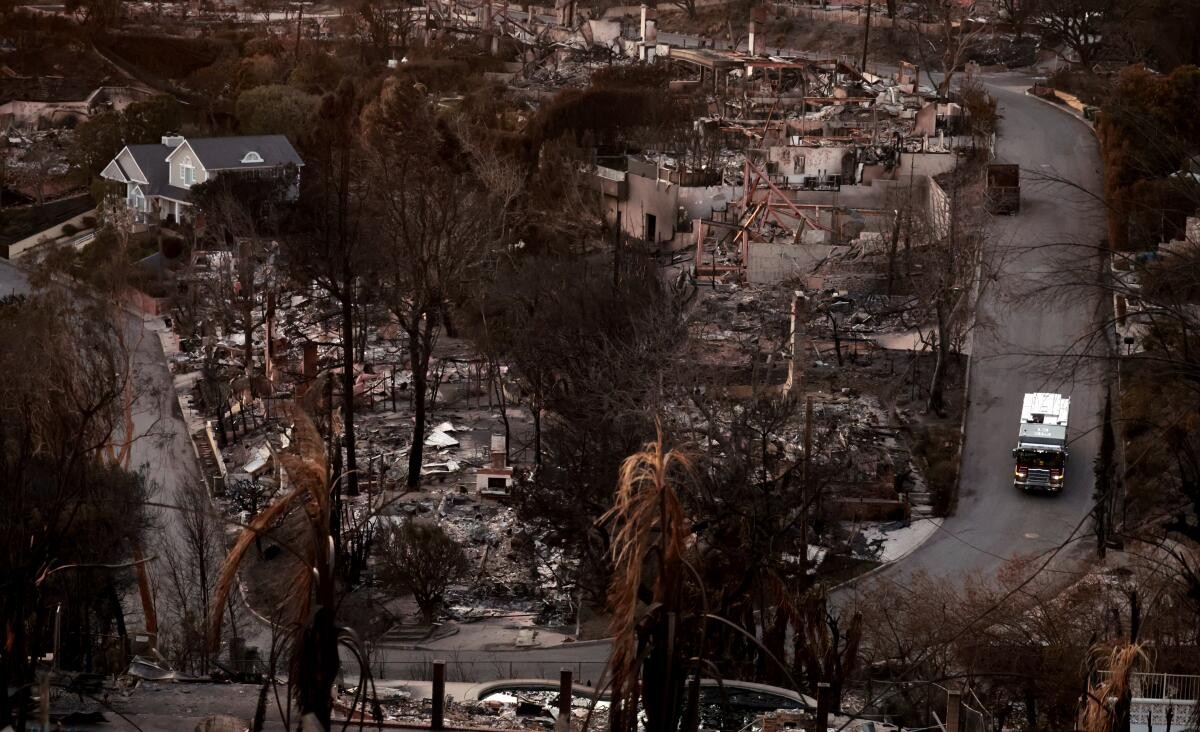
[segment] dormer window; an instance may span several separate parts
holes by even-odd
[[[180,164],[180,173],[181,179],[185,186],[190,186],[194,184],[195,180],[195,169],[192,160],[189,156],[185,156]]]
[[[245,154],[241,161],[242,164],[263,163],[264,161],[260,154],[254,151],[250,151]]]

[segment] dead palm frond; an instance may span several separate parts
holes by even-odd
[[[288,451],[276,456],[291,486],[288,491],[253,518],[239,536],[222,566],[210,615],[209,639],[214,649],[219,645],[221,618],[236,581],[238,569],[250,546],[295,507],[302,505],[308,529],[308,541],[302,546],[289,548],[302,561],[291,582],[289,595],[281,605],[284,632],[291,649],[291,684],[300,712],[306,716],[313,714],[320,723],[328,726],[332,710],[330,689],[340,664],[337,650],[339,639],[335,618],[334,547],[330,529],[332,505],[329,471],[323,442],[310,417],[302,409],[292,407],[293,435]]]
[[[241,532],[223,563],[216,588],[209,631],[210,643],[215,650],[220,641],[220,630],[223,611],[236,584],[238,570],[247,550],[285,515],[289,512],[299,499],[307,497],[306,510],[314,530],[323,522],[327,527],[329,507],[328,475],[321,439],[309,416],[296,408],[293,413],[295,423],[290,451],[276,456],[286,472],[292,488],[256,515]],[[298,572],[293,587],[293,595],[310,595],[312,588],[312,572]],[[296,611],[287,620],[288,624],[302,622],[308,608],[285,603]],[[315,557],[312,551],[298,549],[297,553],[311,566]]]
[[[1129,699],[1131,694],[1133,673],[1138,664],[1149,660],[1142,643],[1133,643],[1116,647],[1111,650],[1107,664],[1108,675],[1098,682],[1089,685],[1086,701],[1079,728],[1082,732],[1111,732],[1116,729],[1119,717],[1129,715]]]
[[[621,467],[613,506],[599,521],[613,524],[612,553],[614,569],[608,596],[609,607],[612,613],[610,632],[613,638],[613,654],[610,662],[613,684],[612,724],[614,729],[635,729],[639,694],[640,667],[651,650],[666,654],[664,673],[668,676],[681,673],[681,668],[670,669],[671,648],[649,648],[639,641],[641,636],[654,634],[645,626],[639,634],[639,601],[648,572],[654,573],[649,609],[642,619],[646,625],[664,621],[669,625],[668,636],[674,641],[675,623],[680,607],[683,582],[683,557],[689,530],[680,498],[671,480],[680,472],[692,473],[692,462],[683,452],[665,449],[660,429],[655,441],[626,459]],[[671,679],[663,678],[655,681],[668,684]]]

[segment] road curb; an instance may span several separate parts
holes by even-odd
[[[1075,119],[1086,126],[1090,130],[1094,137],[1099,141],[1099,137],[1094,124],[1068,107],[1042,98],[1031,93],[1028,88],[1022,93],[1027,96],[1053,108]]]
[[[868,571],[827,588],[828,593],[838,592],[854,588],[857,584],[882,572],[901,562],[914,553],[923,546],[936,534],[941,531],[945,521],[945,517],[930,517],[916,520],[921,521],[937,522],[936,528],[920,541],[903,554]]]

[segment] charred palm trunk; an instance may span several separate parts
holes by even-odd
[[[0,654],[0,718],[0,726],[11,726],[17,730],[25,730],[26,711],[30,698],[30,686],[34,680],[33,669],[28,661],[30,655],[27,646],[26,624],[28,611],[21,592],[16,592],[5,598],[3,606],[5,627],[1,629],[5,634],[5,652]]]
[[[333,608],[332,575],[327,581],[324,575],[333,573],[322,572],[321,586],[327,583],[331,586],[326,590],[318,589],[318,602],[313,611],[310,622],[303,631],[298,652],[293,655],[291,671],[300,713],[305,716],[312,715],[324,730],[332,729],[332,688],[336,681],[340,663],[337,650],[337,632]]]

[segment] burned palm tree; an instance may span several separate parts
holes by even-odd
[[[1078,729],[1086,732],[1116,732],[1129,729],[1133,674],[1138,664],[1147,661],[1146,653],[1141,643],[1129,643],[1112,648],[1107,661],[1107,675],[1094,684],[1089,685]]]
[[[614,506],[600,519],[613,525],[612,551],[614,570],[608,596],[612,617],[610,629],[613,637],[611,727],[614,732],[631,732],[638,727],[639,699],[644,709],[646,729],[671,730],[695,728],[698,684],[693,684],[691,696],[685,703],[685,680],[702,653],[687,658],[681,638],[686,633],[702,643],[705,614],[692,607],[685,611],[685,553],[690,532],[674,482],[692,471],[690,458],[676,450],[665,450],[661,431],[656,440],[625,460],[620,471]]]
[[[290,585],[291,591],[280,607],[284,614],[283,629],[290,651],[289,689],[299,712],[306,722],[315,721],[324,729],[330,729],[332,714],[332,688],[340,670],[339,646],[347,648],[360,659],[361,681],[359,694],[371,683],[365,657],[352,631],[338,627],[336,620],[335,545],[332,537],[333,491],[323,442],[309,415],[293,407],[294,428],[290,449],[277,457],[293,487],[256,515],[242,531],[223,564],[210,617],[209,639],[214,648],[219,645],[222,612],[231,595],[240,563],[255,540],[293,510],[301,510],[308,530],[303,545],[284,547],[301,561]]]

